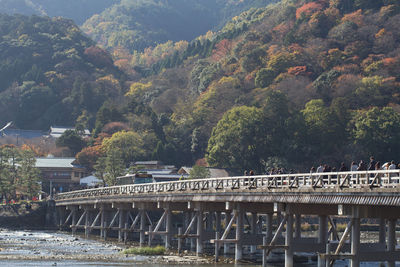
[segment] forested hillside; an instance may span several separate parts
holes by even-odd
[[[161,21],[177,22],[168,16],[178,17],[183,7],[201,15],[212,0],[188,7],[189,0],[180,0],[181,6],[173,9],[175,1],[142,1],[130,5],[125,1],[93,19],[108,34],[96,39],[107,46],[134,44],[129,49],[145,49],[140,53],[120,47],[113,47],[112,56],[96,46],[70,20],[16,16],[1,16],[0,71],[0,112],[2,121],[15,120],[20,128],[45,128],[52,124],[74,125],[93,128],[93,138],[83,142],[76,133],[70,132],[57,143],[78,152],[82,146],[86,146],[77,156],[80,163],[97,170],[99,176],[118,172],[133,161],[151,159],[163,161],[177,166],[207,161],[209,165],[241,170],[250,169],[262,172],[271,167],[283,167],[304,170],[323,161],[337,167],[340,162],[365,159],[371,155],[382,161],[399,160],[400,139],[400,3],[395,0],[284,0],[271,6],[250,9],[233,18],[219,31],[209,31],[189,42],[179,38],[147,48],[162,39],[152,39],[156,36],[173,36]],[[136,12],[146,5],[150,5],[154,16],[161,17],[161,9],[167,16],[149,23]],[[183,20],[183,34],[189,27],[193,32],[200,31],[200,25],[192,25]],[[139,33],[124,28],[125,21],[138,25]],[[117,27],[107,15],[112,11],[120,15]],[[143,33],[149,33],[142,43],[136,41]],[[242,1],[233,1],[228,3],[241,5]],[[181,18],[188,19],[189,12]]]
[[[148,76],[152,71],[143,71],[143,64],[134,69],[146,78],[131,85],[126,97],[127,105],[125,109],[120,109],[124,116],[125,126],[137,133],[141,142],[136,142],[150,156],[149,149],[154,149],[153,158],[177,164],[189,164],[206,156],[209,165],[214,166],[262,171],[271,167],[299,168],[303,170],[321,162],[337,165],[342,161],[358,160],[373,155],[380,160],[397,160],[400,143],[400,92],[399,87],[400,39],[400,3],[393,0],[321,0],[317,1],[285,0],[273,6],[248,11],[235,18],[219,32],[202,36],[155,65],[148,65],[158,75]],[[97,129],[109,122],[97,116]]]
[[[0,13],[10,14],[37,15],[48,16],[52,17],[59,16],[66,18],[73,19],[75,23],[80,25],[82,24],[93,15],[101,12],[115,3],[119,2],[119,0],[0,0]]]
[[[47,129],[51,124],[66,125],[74,125],[77,119],[86,126],[103,102],[111,98],[117,98],[121,93],[120,82],[124,81],[120,71],[114,66],[110,54],[95,46],[94,42],[81,33],[79,29],[71,20],[34,16],[28,17],[20,15],[10,16],[0,14],[0,122],[14,121],[17,127],[24,129]]]
[[[198,36],[206,33],[207,31],[220,28],[229,20],[234,16],[252,7],[261,7],[277,0],[204,0],[200,1],[196,0],[161,0],[157,1],[151,0],[122,0],[121,3],[114,5],[103,12],[90,18],[83,26],[83,30],[96,41],[105,47],[110,49],[118,47],[122,47],[126,49],[131,53],[135,51],[142,52],[145,48],[159,44],[168,41],[179,41],[183,40],[190,41]]]

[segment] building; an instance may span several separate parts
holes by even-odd
[[[51,126],[50,129],[50,136],[54,138],[59,138],[65,131],[70,130],[74,130],[76,129],[72,127],[58,126]],[[87,128],[86,130],[85,128],[83,136],[90,136],[90,132]]]
[[[135,167],[140,167],[140,169],[158,169],[156,170],[163,169],[167,169],[168,166],[166,166],[160,161],[137,161],[132,165]]]
[[[46,136],[47,135],[43,132],[39,130],[24,130],[18,129],[8,128],[4,130],[0,136],[0,138],[3,137],[13,137],[23,139],[28,139],[41,138]]]
[[[36,167],[41,171],[42,183],[42,191],[49,193],[51,187],[57,192],[70,191],[70,190],[79,188],[80,179],[87,176],[87,170],[83,167],[79,165],[75,162],[75,158],[57,158],[48,157],[44,158],[36,158]]]

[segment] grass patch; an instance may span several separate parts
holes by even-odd
[[[165,247],[161,246],[157,246],[155,247],[134,247],[126,249],[121,252],[124,254],[143,255],[162,255],[164,254],[166,250]]]

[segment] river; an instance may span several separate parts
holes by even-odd
[[[195,256],[180,257],[176,256],[152,257],[139,256],[127,257],[119,252],[124,248],[117,244],[110,242],[105,243],[99,240],[91,239],[85,239],[79,236],[75,237],[67,233],[36,231],[16,231],[0,229],[0,264],[4,266],[76,266],[83,267],[126,266],[157,267],[176,266],[177,257],[181,262],[178,266],[185,267],[200,267],[213,266],[216,264],[205,264],[206,261],[196,260]],[[367,263],[360,265],[367,267],[380,266],[378,263]],[[316,266],[316,262],[310,262],[301,266]],[[347,262],[340,262],[334,266],[347,266]],[[224,267],[231,266],[234,264],[218,264],[219,267]],[[234,266],[252,267],[257,265],[236,265]]]

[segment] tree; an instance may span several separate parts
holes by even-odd
[[[129,165],[129,163],[142,158],[145,152],[143,148],[143,144],[144,144],[142,136],[137,133],[133,131],[122,131],[113,134],[111,138],[105,138],[102,143],[104,150],[107,155],[114,150],[118,150],[121,152],[121,156],[125,165]]]
[[[112,186],[116,184],[116,178],[123,175],[125,170],[125,166],[124,161],[122,156],[122,152],[118,149],[113,149],[109,151],[108,151],[107,155],[105,159],[104,180],[108,186]]]
[[[308,144],[312,147],[314,156],[318,158],[321,156],[333,153],[334,148],[337,147],[337,144],[341,144],[344,140],[337,140],[336,135],[338,131],[338,124],[333,113],[328,106],[326,107],[322,99],[315,99],[308,102],[305,107],[302,111],[307,128],[308,136]]]
[[[82,138],[76,131],[72,130],[66,130],[56,141],[56,145],[59,147],[67,147],[72,151],[73,155],[75,155],[79,152],[85,147],[86,143]]]
[[[255,80],[255,85],[258,87],[263,88],[267,87],[272,83],[276,76],[276,72],[273,69],[269,68],[262,68],[257,72]]]
[[[195,166],[194,165],[190,171],[189,175],[189,179],[196,179],[209,178],[211,174],[209,169],[205,167],[196,165]]]
[[[226,112],[213,131],[208,143],[207,152],[207,160],[211,166],[216,166],[224,168],[260,169],[260,159],[264,153],[268,153],[268,149],[265,145],[263,127],[263,115],[262,110],[254,107],[240,106],[242,107],[236,107]]]
[[[103,186],[105,186],[107,185],[105,171],[106,173],[106,157],[102,156],[104,157],[99,157],[93,167],[95,172],[94,171],[95,176],[99,178],[103,182]]]
[[[82,149],[76,156],[76,158],[80,165],[84,166],[85,167],[90,171],[94,170],[95,168],[96,163],[100,157],[101,158],[103,155],[102,146],[100,145],[95,145],[93,146],[87,147]]]
[[[7,199],[14,198],[15,194],[17,178],[17,172],[18,164],[20,160],[20,152],[15,146],[11,145],[8,145],[0,147],[0,192],[3,198],[3,199]]]
[[[397,158],[400,150],[400,114],[389,107],[385,107],[381,109],[375,107],[366,111],[358,111],[358,112],[353,121],[353,130],[352,130],[354,142],[362,147],[365,152],[369,155],[373,155],[377,158],[389,161]]]
[[[33,151],[29,150],[23,150],[20,155],[21,155],[21,159],[19,163],[18,174],[18,190],[23,194],[31,198],[39,193],[41,187],[39,183],[40,179],[40,173],[39,169],[37,169],[35,165],[36,161]]]

